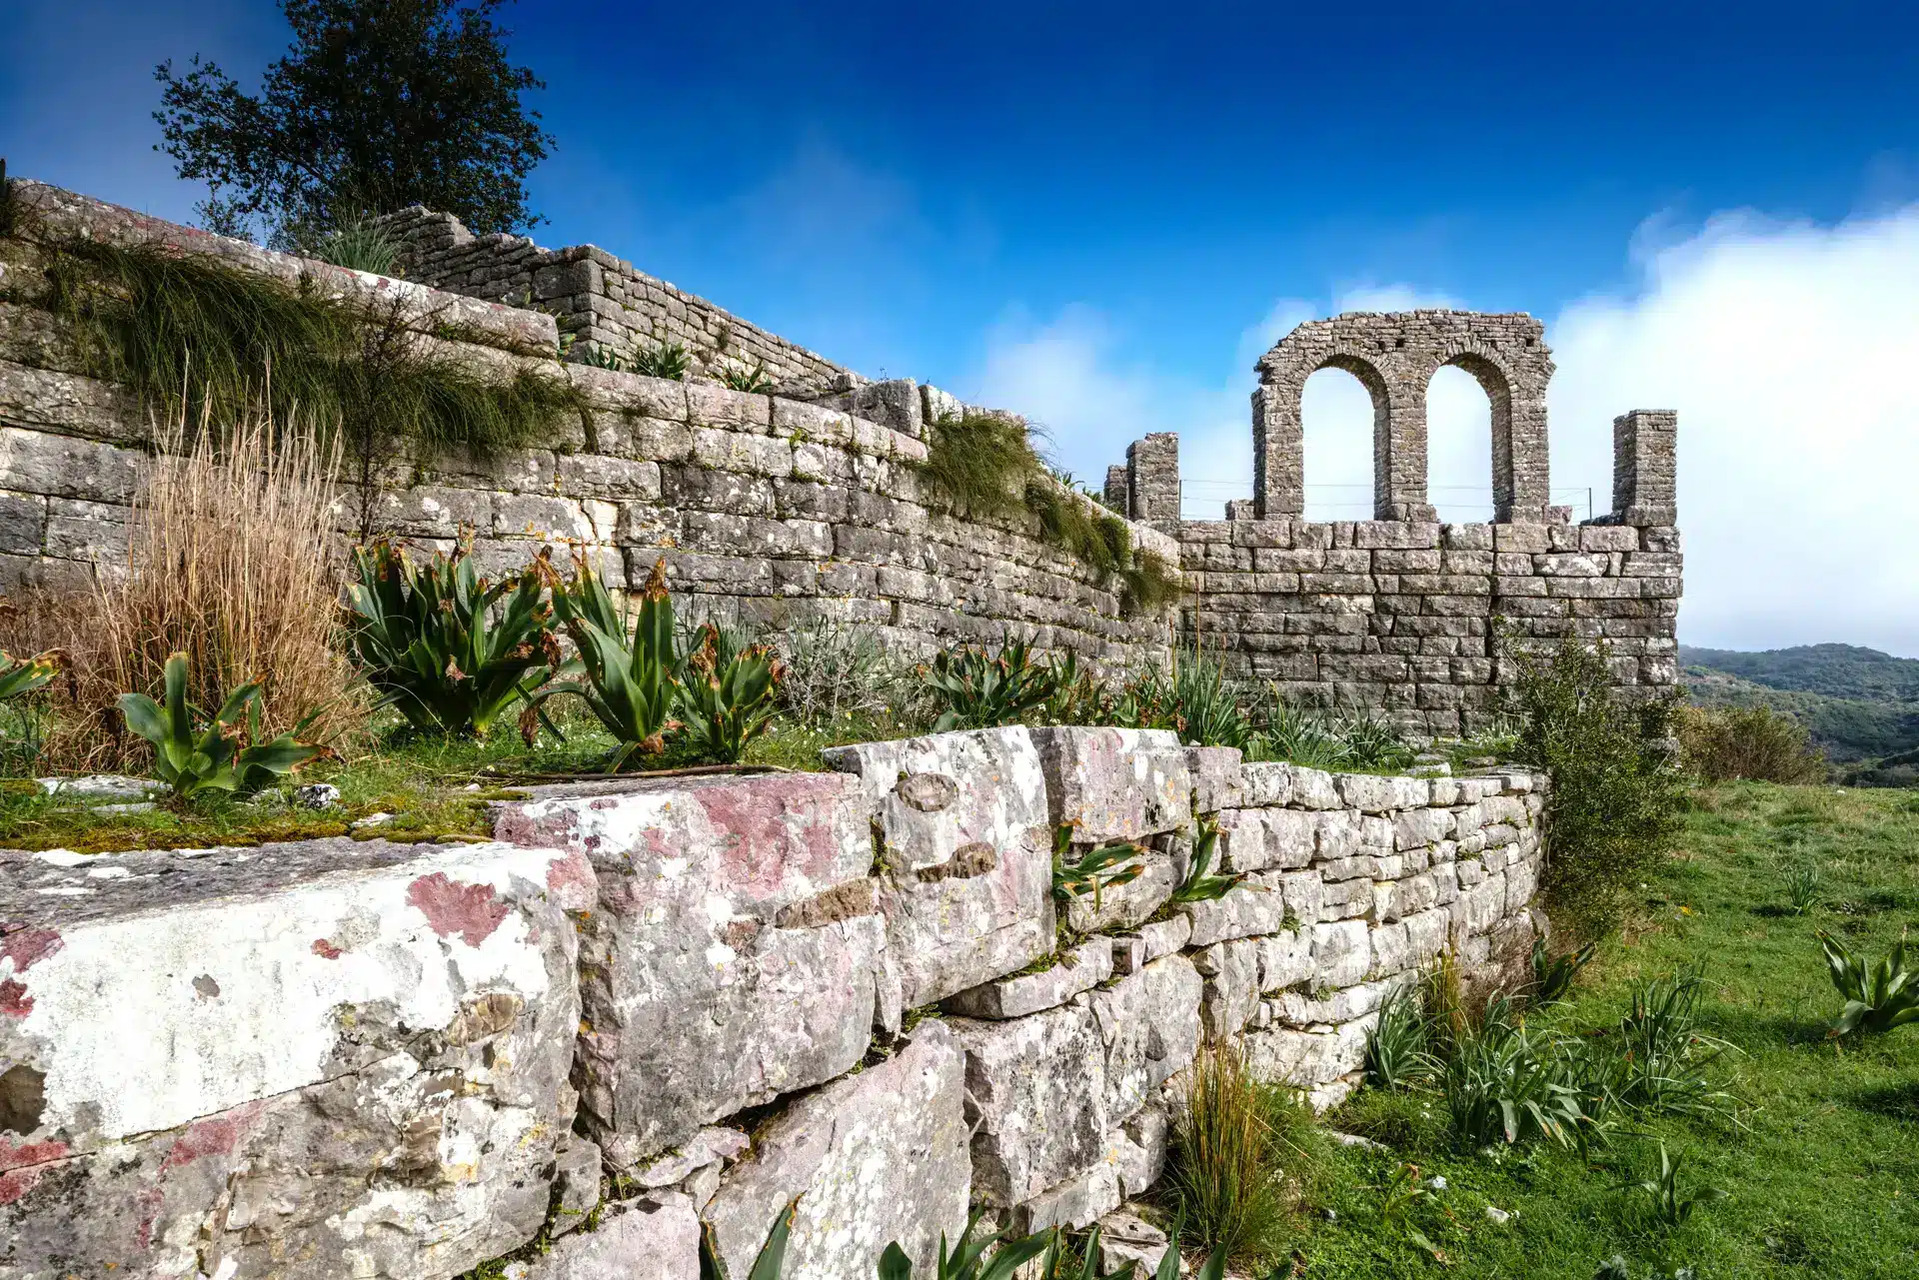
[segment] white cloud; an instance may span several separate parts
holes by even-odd
[[[1718,216],[1688,235],[1661,218],[1648,220],[1630,249],[1641,279],[1630,295],[1586,297],[1547,324],[1557,368],[1550,395],[1555,500],[1602,512],[1610,508],[1611,417],[1634,407],[1679,411],[1680,511],[1688,561],[1680,634],[1691,644],[1752,648],[1841,640],[1919,656],[1919,541],[1905,496],[1919,463],[1919,241],[1919,203],[1826,226],[1739,213]],[[1339,311],[1463,304],[1400,285],[1343,291],[1329,309],[1286,298],[1240,336],[1232,369],[1212,384],[1118,361],[1115,337],[1088,308],[1067,308],[1053,324],[1011,323],[994,331],[983,380],[993,401],[1030,412],[1053,428],[1062,460],[1093,480],[1149,429],[1180,431],[1188,516],[1217,519],[1224,499],[1251,495],[1251,361],[1296,322]],[[1329,369],[1309,379],[1304,398],[1310,511],[1364,515],[1371,484],[1370,402],[1352,377]],[[1429,403],[1431,492],[1446,519],[1483,519],[1490,505],[1489,416],[1484,394],[1461,370],[1445,370],[1433,381]]]

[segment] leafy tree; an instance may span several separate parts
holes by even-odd
[[[275,245],[304,246],[364,214],[387,212],[415,203],[455,214],[477,234],[532,227],[523,179],[553,143],[521,101],[524,92],[545,87],[527,68],[510,65],[493,14],[507,0],[281,0],[295,37],[286,55],[266,69],[258,96],[246,93],[219,65],[195,56],[189,69],[177,75],[170,61],[157,67],[163,107],[154,113],[181,178],[207,181],[212,195],[198,209],[210,230],[242,235],[257,217],[265,221]]]

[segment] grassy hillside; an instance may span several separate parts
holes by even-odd
[[[1748,652],[1680,647],[1683,680],[1693,701],[1705,705],[1766,705],[1799,718],[1848,780],[1860,785],[1911,785],[1919,780],[1919,662],[1856,646],[1824,644],[1763,652]]]

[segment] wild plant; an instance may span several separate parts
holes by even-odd
[[[1091,895],[1098,910],[1104,888],[1128,884],[1143,872],[1145,850],[1138,844],[1128,841],[1106,842],[1075,855],[1072,848],[1073,825],[1069,823],[1056,827],[1054,835],[1052,868],[1053,898],[1063,905],[1075,897]]]
[[[934,726],[935,731],[985,728],[1017,723],[1044,705],[1054,692],[1052,669],[1035,661],[1025,641],[1008,639],[995,654],[969,647],[936,655],[930,665],[921,667],[922,680],[943,706]]]
[[[779,1280],[799,1197],[795,1197],[779,1212],[745,1280]],[[711,1222],[702,1221],[699,1256],[700,1280],[730,1280]],[[885,1276],[885,1263],[882,1259],[881,1274]]]
[[[553,595],[554,609],[576,646],[576,657],[558,669],[562,678],[534,694],[528,710],[540,710],[550,698],[566,694],[579,697],[618,743],[608,760],[607,773],[617,772],[636,754],[656,754],[664,750],[664,735],[679,725],[672,717],[679,697],[673,606],[664,581],[664,561],[658,562],[640,594],[629,634],[620,610],[596,572],[582,559],[576,559],[573,574]]]
[[[1808,729],[1798,720],[1764,705],[1748,707],[1680,707],[1673,723],[1685,766],[1703,781],[1713,783],[1739,779],[1791,784],[1823,780],[1829,767],[1822,753],[1811,745]]]
[[[626,371],[630,366],[610,345],[603,343],[595,343],[586,347],[579,355],[576,362],[591,367],[615,372]]]
[[[1309,1162],[1303,1139],[1312,1124],[1310,1110],[1288,1092],[1255,1079],[1237,1049],[1223,1044],[1204,1047],[1189,1073],[1183,1110],[1175,1125],[1169,1161],[1169,1186],[1181,1221],[1197,1240],[1212,1247],[1215,1258],[1201,1274],[1221,1275],[1226,1256],[1270,1257],[1282,1252],[1289,1210],[1288,1167],[1298,1175]]]
[[[1432,1077],[1439,1069],[1439,1063],[1432,1051],[1430,1024],[1416,989],[1400,988],[1390,993],[1380,1008],[1378,1020],[1366,1039],[1365,1066],[1370,1082],[1381,1089],[1402,1089]]]
[[[1064,1231],[1053,1229],[1052,1240],[1042,1261],[1037,1280],[1137,1280],[1137,1266],[1129,1260],[1111,1272],[1100,1271],[1100,1227],[1096,1223],[1077,1247]]]
[[[323,234],[304,250],[305,255],[336,266],[383,276],[398,278],[397,266],[403,246],[376,219],[354,218]]]
[[[231,797],[247,797],[324,752],[322,747],[297,741],[291,732],[262,742],[258,704],[260,685],[253,681],[232,691],[209,721],[187,701],[188,659],[183,652],[170,655],[164,669],[162,704],[139,692],[124,693],[118,701],[129,729],[153,746],[153,772],[183,800],[219,793]]]
[[[1687,972],[1670,979],[1654,979],[1635,988],[1630,1008],[1619,1024],[1619,1057],[1625,1068],[1616,1094],[1623,1105],[1644,1112],[1711,1117],[1730,1117],[1738,1105],[1731,1094],[1713,1085],[1707,1073],[1730,1047],[1697,1031],[1698,1004],[1705,985],[1699,974]]]
[[[1577,975],[1594,958],[1597,948],[1595,943],[1588,943],[1578,949],[1555,956],[1550,954],[1545,937],[1535,938],[1531,954],[1533,981],[1531,997],[1538,1004],[1551,1004],[1561,1001],[1570,990]]]
[[[1051,657],[1047,663],[1048,696],[1041,708],[1041,717],[1048,725],[1089,726],[1107,723],[1111,713],[1112,695],[1093,672],[1081,669],[1077,652],[1067,650]]]
[[[1411,763],[1413,754],[1394,725],[1382,717],[1369,711],[1354,711],[1340,718],[1334,732],[1343,747],[1348,767],[1359,769],[1375,769],[1402,768]]]
[[[754,644],[740,645],[737,634],[708,623],[703,629],[701,643],[685,659],[680,672],[680,707],[684,720],[683,735],[705,760],[728,764],[738,763],[743,757],[748,742],[766,731],[777,708],[776,695],[784,668],[768,646]]]
[[[1856,955],[1837,938],[1822,930],[1818,935],[1826,956],[1832,983],[1846,1002],[1832,1026],[1832,1035],[1842,1037],[1857,1032],[1880,1034],[1919,1020],[1919,973],[1909,966],[1903,933],[1887,955],[1869,968],[1863,958]]]
[[[1333,770],[1351,767],[1353,763],[1347,744],[1328,728],[1319,716],[1280,697],[1275,690],[1268,699],[1262,723],[1249,747],[1249,758],[1279,760],[1314,768]]]
[[[1207,813],[1198,819],[1196,835],[1186,874],[1169,899],[1170,906],[1221,899],[1244,879],[1243,874],[1215,875],[1209,872],[1216,854],[1219,838],[1219,828],[1216,816]]]
[[[1625,1256],[1617,1254],[1601,1264],[1591,1280],[1634,1280]],[[1656,1268],[1647,1272],[1645,1280],[1696,1280],[1695,1268],[1681,1267],[1669,1273]]]
[[[732,390],[749,393],[762,394],[772,392],[775,383],[765,370],[764,361],[755,359],[751,364],[729,361],[721,366],[717,375],[720,382]]]
[[[691,357],[684,344],[674,340],[656,342],[650,346],[636,344],[634,355],[628,365],[632,372],[647,376],[676,380],[684,380],[691,367]]]
[[[437,551],[426,565],[415,565],[403,551],[385,538],[354,550],[357,579],[348,585],[349,631],[353,654],[373,686],[421,733],[486,736],[499,716],[516,702],[527,701],[562,659],[545,590],[554,573],[543,558],[537,558],[516,576],[494,583],[477,575],[472,562],[470,529],[451,555]]]
[[[1464,1148],[1474,1149],[1546,1139],[1565,1147],[1585,1140],[1587,1119],[1581,1108],[1579,1090],[1569,1076],[1564,1058],[1552,1038],[1529,1032],[1513,1013],[1503,996],[1490,1001],[1484,1022],[1457,1039],[1446,1062],[1442,1082],[1455,1138]]]
[[[31,658],[16,659],[0,650],[0,703],[4,703],[40,689],[51,683],[60,668],[60,655],[53,650]]]
[[[1653,1176],[1620,1184],[1614,1189],[1638,1196],[1642,1210],[1657,1224],[1669,1228],[1681,1227],[1699,1206],[1728,1198],[1728,1193],[1720,1188],[1700,1187],[1689,1193],[1682,1192],[1679,1183],[1681,1159],[1670,1155],[1662,1140],[1659,1144],[1659,1169]]]
[[[1809,860],[1800,860],[1787,867],[1785,878],[1789,906],[1794,915],[1804,915],[1818,906],[1822,896],[1822,883],[1817,865]]]
[[[1218,656],[1196,647],[1177,649],[1167,667],[1143,666],[1129,678],[1113,705],[1112,720],[1129,727],[1171,729],[1188,745],[1246,747],[1254,736],[1251,724],[1241,705],[1241,692],[1227,677]]]
[[[32,658],[15,659],[0,650],[0,706],[6,713],[11,728],[0,736],[0,776],[29,776],[35,771],[43,754],[52,717],[50,709],[41,704],[43,700],[28,697],[50,685],[65,658],[58,650],[51,650]]]
[[[787,717],[811,728],[824,728],[854,720],[911,719],[919,690],[908,669],[894,661],[870,627],[848,625],[823,617],[778,636],[786,674],[778,686],[781,709]]]
[[[1053,1244],[1056,1232],[1050,1230],[1014,1239],[1008,1232],[978,1236],[976,1231],[981,1214],[976,1210],[972,1214],[957,1244],[950,1248],[943,1232],[941,1237],[936,1273],[937,1280],[1012,1280],[1026,1264],[1046,1251]],[[895,1241],[888,1245],[878,1262],[878,1280],[912,1280],[911,1261]]]

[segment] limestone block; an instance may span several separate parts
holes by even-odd
[[[1451,907],[1455,927],[1467,933],[1480,933],[1490,928],[1501,916],[1505,908],[1506,874],[1502,872],[1488,875],[1484,880],[1469,889],[1464,889]]]
[[[587,852],[598,880],[601,905],[582,925],[583,1008],[577,1073],[586,1128],[619,1168],[686,1140],[712,1120],[839,1075],[861,1060],[879,1007],[885,931],[868,874],[872,855],[866,807],[855,780],[829,773],[580,784],[536,790],[534,799],[495,806],[495,830],[505,839]]]
[[[1105,1111],[1108,1125],[1117,1125],[1138,1110],[1169,1077],[1192,1061],[1200,1041],[1202,980],[1193,962],[1181,955],[1168,955],[1089,997],[1104,1051]]]
[[[1165,904],[1182,881],[1189,864],[1190,848],[1184,840],[1169,841],[1163,836],[1155,841],[1172,847],[1147,847],[1139,859],[1142,871],[1127,883],[1069,897],[1064,907],[1066,928],[1080,934],[1133,928],[1149,919]]]
[[[18,1275],[278,1275],[294,1279],[451,1276],[526,1241],[545,1218],[557,1145],[569,1126],[576,1098],[567,1081],[578,1017],[574,921],[593,906],[591,872],[577,854],[493,843],[448,847],[330,839],[259,847],[118,855],[0,854],[0,912],[10,923],[0,954],[7,1018],[0,1019],[0,1057],[10,1064],[9,1148],[0,1226]]]
[[[1073,826],[1075,841],[1133,840],[1190,825],[1192,785],[1185,752],[1173,731],[1106,728],[1041,728],[1030,731],[1045,773],[1051,823]]]
[[[1242,765],[1243,803],[1249,807],[1282,806],[1293,802],[1293,766],[1284,763],[1254,762]]]
[[[966,1224],[970,1173],[964,1105],[965,1063],[959,1040],[938,1020],[921,1023],[906,1046],[889,1059],[803,1097],[756,1132],[751,1153],[729,1171],[705,1212],[730,1275],[745,1277],[777,1215],[790,1200],[800,1197],[782,1273],[784,1280],[833,1280],[872,1275],[887,1244],[897,1241],[921,1273],[934,1267],[941,1233],[956,1241]]]
[[[46,499],[38,496],[7,493],[0,493],[0,554],[35,556],[41,552],[47,519]]]
[[[1289,990],[1278,993],[1271,1001],[1278,1022],[1297,1027],[1344,1023],[1376,1011],[1397,984],[1393,979],[1362,983],[1319,994]]]
[[[1285,900],[1284,920],[1289,916],[1291,925],[1298,927],[1318,923],[1324,915],[1325,882],[1320,873],[1315,870],[1282,873],[1278,878]]]
[[[1337,809],[1342,802],[1335,784],[1335,775],[1301,766],[1285,766],[1289,771],[1291,783],[1291,804],[1298,807],[1316,810]]]
[[[1369,876],[1337,881],[1326,879],[1322,881],[1320,919],[1330,921],[1353,919],[1370,915],[1374,906],[1373,883]]]
[[[561,456],[558,460],[558,484],[561,492],[580,498],[592,497],[611,500],[651,502],[660,499],[662,487],[661,471],[657,462],[633,460],[615,456],[581,454]]]
[[[1262,939],[1245,938],[1216,944],[1199,952],[1194,964],[1206,976],[1201,1016],[1208,1036],[1216,1039],[1235,1035],[1253,1016],[1260,1004]]]
[[[1312,859],[1316,848],[1316,817],[1326,817],[1295,809],[1230,809],[1220,814],[1219,869],[1227,871],[1255,871],[1270,868],[1295,869],[1306,866]]]
[[[1307,1088],[1327,1084],[1364,1066],[1366,1038],[1377,1021],[1377,1012],[1338,1026],[1305,1030],[1277,1025],[1247,1033],[1243,1040],[1249,1070],[1258,1080]]]
[[[1191,936],[1192,922],[1189,916],[1182,913],[1163,920],[1141,925],[1130,936],[1140,939],[1144,950],[1144,964],[1178,951],[1185,947]]]
[[[948,1023],[966,1051],[967,1120],[972,1129],[972,1197],[975,1202],[1008,1210],[1092,1168],[1104,1157],[1107,1126],[1103,1064],[1105,1053],[1097,1019],[1088,1001],[1019,1019],[1001,1022],[948,1019]]]
[[[1312,930],[1307,928],[1279,932],[1259,939],[1259,990],[1269,993],[1312,980],[1316,971],[1312,953]]]
[[[1354,774],[1339,774],[1335,778],[1338,794],[1346,807],[1373,814],[1383,814],[1395,808],[1396,793],[1390,778],[1372,775]]]
[[[1393,880],[1376,882],[1374,886],[1373,920],[1383,923],[1397,921],[1437,905],[1439,893],[1437,878],[1430,872],[1423,872]]]
[[[1181,909],[1193,921],[1189,946],[1206,947],[1216,942],[1278,931],[1287,913],[1281,878],[1277,873],[1261,873],[1250,876],[1218,900],[1190,903]]]
[[[1122,1194],[1130,1198],[1141,1194],[1156,1183],[1164,1169],[1170,1138],[1171,1123],[1162,1091],[1125,1121],[1109,1139],[1110,1159],[1118,1174]]]
[[[561,1236],[550,1250],[529,1264],[509,1264],[505,1274],[511,1280],[632,1280],[637,1276],[655,1280],[700,1280],[700,1221],[691,1199],[681,1192],[657,1191],[636,1199],[607,1206],[596,1231]]]
[[[556,1191],[552,1220],[552,1234],[563,1235],[580,1227],[600,1202],[602,1169],[601,1152],[598,1145],[579,1135],[568,1133],[557,1155],[554,1183]]]
[[[90,440],[15,427],[0,427],[0,489],[19,493],[81,498],[92,501],[124,503],[130,500],[140,477],[146,472],[147,458],[140,452]]]
[[[1336,988],[1354,985],[1363,980],[1371,964],[1371,946],[1366,924],[1359,919],[1313,925],[1311,951],[1314,968],[1314,980],[1317,985]]]
[[[996,979],[945,998],[941,1005],[947,1012],[975,1018],[1002,1019],[1019,1017],[1058,1006],[1112,976],[1114,952],[1110,939],[1095,938],[1065,953],[1059,962],[1039,972]]]
[[[1116,1164],[1102,1161],[1088,1171],[1031,1198],[1016,1208],[1012,1218],[1012,1229],[1017,1234],[1029,1234],[1057,1226],[1071,1231],[1083,1228],[1118,1208],[1123,1200]]]
[[[1361,827],[1359,815],[1345,809],[1331,809],[1312,814],[1315,824],[1315,857],[1324,862],[1332,862],[1353,857],[1359,852]]]
[[[880,899],[887,918],[890,967],[897,973],[906,1006],[925,1004],[1015,971],[1053,950],[1055,943],[1046,787],[1039,757],[1026,727],[1009,727],[838,748],[822,753],[830,768],[855,775],[869,803],[876,806],[887,871]]]
[[[1192,808],[1195,813],[1210,813],[1239,806],[1246,791],[1241,751],[1236,747],[1185,747],[1188,769],[1193,789]]]

